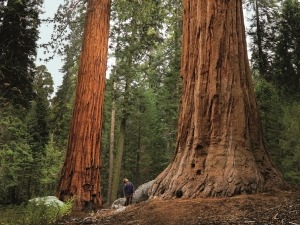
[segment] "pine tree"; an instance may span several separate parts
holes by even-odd
[[[33,98],[34,94],[32,84],[34,77],[35,67],[34,62],[36,54],[36,42],[38,38],[38,27],[40,23],[39,16],[42,0],[33,0],[27,1],[23,0],[19,1],[13,0],[8,0],[1,6],[0,15],[0,94],[1,102],[10,102],[16,106],[28,108],[30,107],[30,102]]]
[[[278,26],[278,34],[275,52],[275,57],[272,65],[274,69],[275,82],[279,87],[283,89],[284,93],[288,98],[293,99],[299,99],[300,81],[300,39],[299,37],[300,27],[299,23],[300,19],[300,13],[299,11],[300,5],[299,1],[295,0],[287,0],[283,2],[282,9],[280,15],[280,20]]]
[[[272,69],[271,63],[274,58],[274,47],[276,44],[276,36],[277,24],[279,7],[278,6],[277,1],[255,0],[251,0],[247,3],[248,7],[247,6],[248,10],[253,13],[250,22],[250,28],[248,32],[252,42],[250,46],[251,56],[251,60],[252,70],[256,71],[255,73],[262,77],[270,82],[273,78]]]
[[[0,108],[0,180],[1,184],[0,189],[0,200],[1,204],[18,204],[29,199],[29,182],[32,170],[33,159],[31,150],[28,144],[28,138],[26,125],[20,117],[20,109],[16,110],[11,104],[6,104],[6,106]]]
[[[41,195],[42,193],[41,178],[42,180],[42,171],[44,168],[44,159],[46,155],[46,147],[49,141],[50,135],[49,119],[50,111],[50,104],[49,100],[53,91],[53,81],[51,75],[47,70],[46,66],[38,66],[37,69],[35,78],[34,83],[35,99],[31,102],[31,107],[26,120],[27,128],[27,132],[29,136],[28,143],[31,149],[32,154],[33,162],[31,166],[31,174],[29,180],[28,194],[30,197],[35,196]]]

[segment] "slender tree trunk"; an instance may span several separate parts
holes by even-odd
[[[121,174],[122,162],[124,149],[125,139],[125,137],[126,123],[127,119],[125,115],[121,120],[119,137],[118,140],[118,145],[115,159],[113,175],[112,190],[111,197],[111,201],[115,201],[117,199],[118,195],[118,191],[121,184],[119,179]]]
[[[89,0],[88,3],[86,23],[85,25],[83,45],[79,70],[75,101],[73,115],[70,132],[66,159],[62,171],[57,193],[57,196],[62,200],[66,200],[71,197],[75,197],[76,208],[79,209],[93,202],[96,207],[102,206],[102,199],[100,185],[100,148],[104,98],[105,79],[107,59],[108,40],[110,5],[110,0]]]
[[[183,79],[183,91],[178,126],[177,146],[173,161],[156,179],[149,194],[168,198],[181,197],[188,198],[204,196],[230,196],[243,193],[254,193],[271,188],[279,187],[285,183],[280,173],[274,167],[267,152],[263,138],[262,129],[254,94],[247,54],[244,23],[243,24],[242,0],[183,0],[184,17],[183,28],[183,45],[181,74]]]
[[[137,143],[136,160],[135,176],[135,180],[136,184],[140,184],[140,177],[141,179],[140,174],[141,176],[140,169],[140,162],[142,149],[141,142],[141,122],[139,118],[138,123],[138,139]],[[140,115],[142,115],[141,113]],[[139,117],[140,119],[140,116]]]
[[[262,30],[261,26],[260,21],[259,5],[258,0],[255,0],[255,6],[256,24],[257,28],[256,30],[257,38],[258,56],[258,65],[260,74],[264,77],[266,77],[266,65],[267,67],[265,60],[266,62],[264,55],[263,56],[262,38]]]
[[[114,165],[114,151],[115,133],[115,122],[116,104],[115,94],[116,86],[116,82],[113,82],[113,99],[112,103],[111,122],[110,139],[110,143],[109,162],[109,173],[108,186],[107,199],[107,203],[110,204],[111,204],[112,200],[111,196],[112,190],[113,169]]]
[[[120,183],[120,178],[122,167],[123,156],[125,143],[126,123],[127,123],[128,111],[127,107],[129,103],[130,87],[131,81],[131,77],[133,74],[132,66],[133,64],[133,56],[134,50],[130,49],[128,53],[127,59],[127,63],[125,79],[125,88],[123,109],[120,127],[120,132],[118,141],[118,145],[115,159],[114,170],[112,188],[112,201],[117,200],[118,190],[121,184]],[[131,22],[132,31],[131,40],[129,43],[134,43],[135,39],[135,36],[137,32],[136,23],[134,19],[132,19]]]
[[[120,130],[119,134],[118,143],[115,160],[114,166],[113,177],[112,187],[111,200],[113,201],[117,199],[118,195],[118,191],[121,184],[119,179],[121,174],[123,157],[125,142],[126,125],[127,121],[127,116],[128,112],[126,107],[127,107],[129,100],[129,96],[131,79],[128,75],[126,78],[125,88],[124,99],[124,104],[120,126]],[[131,54],[128,58],[128,63],[129,67],[127,68],[131,68],[132,63],[132,59]]]

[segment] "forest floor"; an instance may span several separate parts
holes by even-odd
[[[127,207],[121,212],[111,209],[102,209],[95,213],[74,212],[69,216],[58,222],[58,224],[75,224],[124,225],[200,225],[211,224],[215,225],[224,224],[239,224],[237,225],[249,224],[300,225],[300,188],[292,188],[294,189],[283,191],[273,191],[268,193],[264,193],[249,195],[242,195],[234,197],[222,198],[177,199],[171,200],[152,199],[141,203],[132,205]]]

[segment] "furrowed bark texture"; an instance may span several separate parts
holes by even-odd
[[[66,200],[74,196],[76,199],[76,208],[81,209],[91,202],[97,207],[102,206],[102,198],[100,188],[100,147],[103,111],[104,103],[105,76],[106,72],[108,43],[110,4],[110,0],[88,0],[87,17],[84,32],[84,37],[77,83],[76,95],[70,132],[67,153],[58,188],[57,195],[61,200]]]
[[[183,47],[181,71],[184,84],[178,126],[177,146],[173,161],[156,179],[149,194],[153,196],[160,196],[164,198],[173,198],[178,197],[189,198],[205,196],[231,196],[244,193],[254,193],[271,188],[275,188],[285,184],[281,175],[274,167],[267,152],[263,138],[262,129],[255,98],[247,55],[245,32],[242,10],[242,0],[184,0]]]

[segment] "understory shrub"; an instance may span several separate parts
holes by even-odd
[[[35,202],[30,202],[22,204],[18,206],[14,205],[4,207],[0,207],[0,225],[50,225],[55,224],[55,222],[64,216],[70,213],[73,206],[73,199],[61,206],[54,204],[46,204],[42,202],[37,203]]]

